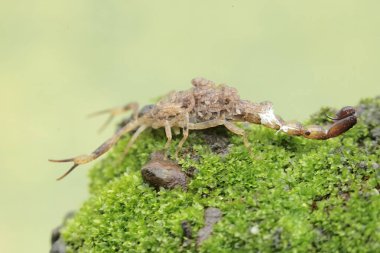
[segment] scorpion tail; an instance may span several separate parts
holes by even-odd
[[[286,123],[286,122],[282,124],[279,131],[283,131],[290,135],[297,135],[302,136],[309,139],[314,139],[323,140],[339,136],[340,135],[347,131],[354,126],[357,122],[357,118],[355,114],[355,110],[353,107],[347,106],[338,111],[335,118],[327,117],[335,121],[328,129],[324,129],[322,126],[316,126],[316,125],[305,127],[301,125],[301,124],[297,122],[293,123]]]

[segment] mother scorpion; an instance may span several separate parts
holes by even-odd
[[[172,138],[172,129],[177,130],[182,129],[183,135],[176,149],[175,155],[177,159],[178,154],[189,135],[189,130],[200,130],[223,125],[230,131],[243,137],[244,145],[249,149],[249,144],[246,132],[233,122],[246,122],[263,125],[289,135],[300,136],[310,139],[324,140],[335,137],[345,132],[355,125],[357,121],[354,108],[350,106],[344,107],[337,112],[335,118],[330,118],[334,122],[328,129],[315,125],[305,127],[300,122],[286,122],[280,117],[274,114],[271,102],[254,103],[246,100],[241,100],[236,89],[223,84],[217,85],[211,81],[201,77],[192,79],[193,88],[183,91],[175,91],[162,98],[154,105],[147,105],[139,111],[137,103],[130,103],[122,107],[101,111],[94,114],[95,115],[106,113],[110,114],[109,118],[103,127],[109,123],[114,116],[132,110],[134,115],[131,120],[89,155],[81,155],[70,159],[52,160],[48,161],[61,163],[68,162],[74,162],[73,166],[57,180],[61,180],[71,172],[79,165],[88,163],[98,158],[112,148],[118,140],[128,132],[135,131],[126,146],[125,154],[142,132],[149,127],[156,129],[164,127],[167,139],[165,150],[169,148]]]

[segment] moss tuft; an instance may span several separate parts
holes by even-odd
[[[142,182],[140,171],[152,152],[163,148],[165,137],[162,130],[150,130],[143,134],[124,158],[123,151],[130,136],[120,141],[104,160],[95,165],[90,172],[90,197],[66,226],[63,233],[68,252],[196,252],[268,252],[272,251],[313,252],[380,252],[380,159],[379,142],[380,98],[362,100],[358,107],[360,118],[358,124],[343,136],[325,141],[316,141],[278,134],[261,126],[253,126],[247,129],[252,147],[252,156],[245,147],[241,138],[219,128],[215,131],[222,131],[222,138],[229,137],[228,151],[215,152],[206,140],[204,131],[193,131],[185,145],[182,156],[179,162],[184,170],[196,169],[197,173],[190,181],[187,192],[177,188],[173,190],[162,189],[157,191]],[[195,235],[204,225],[204,210],[208,207],[218,207],[224,215],[214,227],[212,235],[196,250],[195,242],[185,247],[181,222],[188,220]],[[326,114],[332,115],[333,109],[324,108],[310,119],[314,123],[321,123]],[[176,137],[172,145],[172,155],[180,137]]]

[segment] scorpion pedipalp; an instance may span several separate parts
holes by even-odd
[[[74,164],[69,170],[56,180],[60,180],[62,179],[74,170],[78,165],[85,164],[94,160],[102,155],[112,148],[121,137],[125,134],[135,129],[140,126],[141,126],[141,122],[138,120],[136,120],[129,123],[123,127],[118,130],[114,135],[102,144],[90,154],[88,155],[81,155],[73,158],[65,159],[49,159],[50,162],[64,163],[69,162],[73,162]],[[143,129],[140,129],[141,133]]]
[[[84,164],[89,162],[93,160],[93,155],[83,155],[72,158],[58,160],[54,159],[49,159],[50,162],[63,163],[68,162],[72,162],[74,163],[72,167],[70,169],[57,179],[58,180],[60,180],[67,176],[70,173],[78,166],[81,164]]]
[[[58,181],[62,179],[72,172],[77,166],[78,166],[80,165],[74,162],[73,166],[62,175],[56,179]],[[53,162],[71,162],[74,161],[70,159],[60,160],[49,159],[48,161]]]
[[[134,119],[137,119],[138,113],[138,103],[134,102],[132,102],[120,107],[116,107],[99,111],[89,114],[88,117],[92,117],[97,116],[104,114],[109,114],[109,116],[99,129],[98,132],[102,132],[111,122],[114,117],[121,114],[125,113],[131,110],[132,110],[132,114]]]

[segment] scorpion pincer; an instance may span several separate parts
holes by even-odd
[[[110,115],[103,128],[111,121],[114,116],[132,110],[134,115],[131,120],[89,155],[81,155],[73,158],[60,160],[48,160],[52,162],[74,162],[73,166],[57,180],[64,178],[79,165],[88,163],[94,160],[111,149],[120,138],[129,132],[134,131],[126,147],[126,153],[143,131],[149,127],[154,129],[164,128],[167,139],[165,146],[165,150],[169,148],[172,138],[172,130],[182,129],[183,136],[177,147],[175,155],[177,157],[191,130],[200,130],[223,125],[230,131],[243,137],[244,145],[249,148],[249,142],[245,131],[234,122],[246,122],[263,125],[289,135],[300,136],[310,139],[324,140],[338,136],[345,132],[355,125],[357,121],[354,108],[349,106],[343,108],[337,112],[335,118],[330,118],[334,122],[328,129],[315,125],[305,127],[300,122],[287,122],[275,114],[271,102],[254,103],[246,100],[241,100],[236,89],[223,84],[217,85],[212,81],[202,78],[193,78],[192,83],[193,87],[184,91],[171,92],[160,100],[154,105],[145,106],[139,112],[137,103],[130,103],[122,107],[114,108],[96,113],[94,115],[105,113]]]

